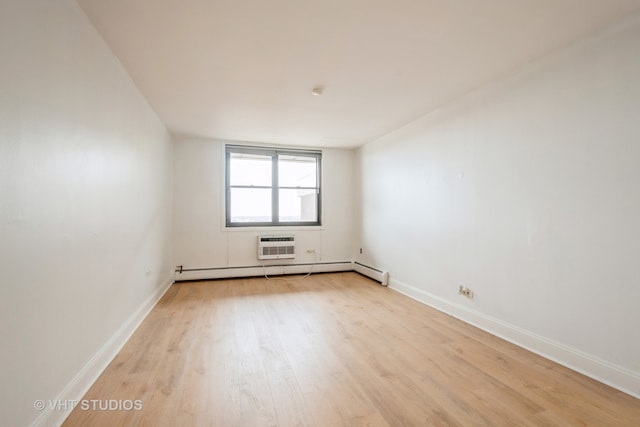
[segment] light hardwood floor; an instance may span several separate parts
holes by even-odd
[[[76,406],[64,426],[323,426],[361,425],[384,426],[552,426],[640,426],[640,400],[634,398],[549,361],[397,293],[355,273],[333,273],[278,280],[259,278],[180,283],[173,285],[83,399],[142,400],[142,411],[86,411]]]

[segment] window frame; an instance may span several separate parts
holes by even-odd
[[[322,225],[322,151],[318,150],[265,147],[225,144],[225,223],[227,228],[246,227],[309,227]],[[272,220],[264,222],[231,222],[231,192],[232,188],[260,188],[271,189],[271,210]],[[233,153],[250,154],[271,157],[271,187],[261,187],[241,185],[231,186],[230,160]],[[279,221],[279,193],[280,189],[314,189],[316,201],[316,221]],[[311,157],[316,159],[316,187],[301,187],[279,186],[278,177],[278,159],[280,155],[290,156]]]

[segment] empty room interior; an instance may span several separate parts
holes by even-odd
[[[640,0],[350,0],[0,0],[0,331],[0,424],[4,426],[347,426],[586,426],[640,426]]]

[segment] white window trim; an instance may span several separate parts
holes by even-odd
[[[247,230],[253,230],[268,229],[275,227],[283,230],[290,229],[322,229],[322,151],[314,149],[304,149],[284,148],[268,146],[254,146],[231,144],[224,144],[223,166],[224,172],[224,216],[223,220],[224,226],[227,230],[234,230],[238,229]],[[271,155],[275,158],[278,155],[295,155],[315,157],[317,161],[317,174],[316,181],[317,185],[316,200],[316,207],[317,221],[283,222],[279,222],[276,214],[278,208],[277,203],[273,203],[273,221],[269,222],[252,222],[242,223],[238,222],[234,223],[230,221],[230,193],[231,189],[230,180],[229,165],[230,153],[234,152],[238,153],[265,154]],[[277,171],[272,177],[272,195],[277,202],[279,188],[277,185]],[[273,168],[277,168],[277,164]]]

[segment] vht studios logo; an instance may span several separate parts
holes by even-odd
[[[83,400],[38,400],[34,401],[34,409],[41,411],[46,409],[58,411],[63,411],[72,410],[78,407],[84,411],[140,411],[144,408],[142,400],[126,400],[104,399],[85,399]]]

